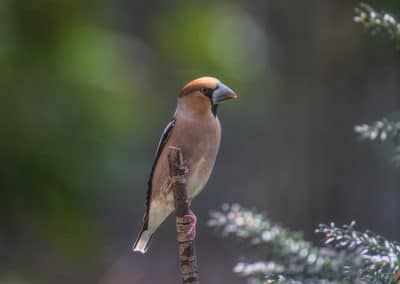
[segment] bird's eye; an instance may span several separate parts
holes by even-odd
[[[203,88],[205,87],[201,88],[200,87],[200,92],[202,93],[206,96],[211,96],[212,92],[212,89],[208,88]]]

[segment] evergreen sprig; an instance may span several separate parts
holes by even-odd
[[[391,142],[394,146],[395,150],[393,156],[393,160],[396,165],[400,166],[400,121],[390,121],[384,118],[369,125],[367,124],[358,125],[354,127],[354,131],[360,135],[360,138],[369,140],[374,141],[386,142],[387,141]]]
[[[254,279],[258,279],[259,283],[357,283],[358,279],[358,273],[361,263],[359,256],[355,252],[341,251],[337,251],[330,248],[319,248],[304,240],[301,233],[297,232],[292,232],[279,225],[271,223],[266,216],[256,211],[245,209],[238,204],[230,205],[224,204],[221,212],[212,212],[208,225],[217,229],[221,232],[223,236],[232,236],[241,239],[247,243],[259,249],[265,250],[266,258],[265,260],[253,262],[238,262],[234,268],[234,272],[243,277]]]
[[[208,225],[217,229],[224,236],[231,236],[239,239],[255,248],[265,251],[265,259],[254,261],[241,262],[237,263],[233,270],[238,275],[253,280],[249,283],[288,283],[292,284],[303,283],[399,283],[400,273],[400,244],[396,242],[391,242],[380,236],[369,231],[363,232],[356,231],[354,221],[349,225],[345,225],[339,228],[332,224],[319,226],[316,232],[324,235],[324,247],[317,247],[304,240],[301,233],[289,231],[281,226],[273,223],[264,215],[254,210],[248,210],[237,204],[229,205],[225,204],[221,211],[212,212]]]
[[[400,47],[400,23],[391,14],[384,12],[378,12],[368,4],[362,3],[357,7],[355,8],[355,12],[354,21],[361,24],[374,35],[381,34],[383,33],[388,35],[390,39],[394,41],[397,47]]]
[[[353,222],[349,225],[345,225],[340,228],[336,227],[333,223],[329,226],[325,225],[320,225],[316,232],[324,234],[324,241],[325,245],[330,245],[339,250],[350,251],[357,251],[361,257],[362,265],[360,272],[360,277],[368,283],[398,283],[400,267],[400,243],[396,242],[390,242],[383,237],[370,231],[363,232],[359,232],[354,229],[355,222]]]
[[[354,128],[355,132],[360,134],[360,137],[364,139],[375,140],[385,141],[390,138],[395,144],[398,144],[400,135],[400,122],[394,121],[390,121],[385,118],[378,121],[377,121],[370,125],[366,124],[358,125]]]

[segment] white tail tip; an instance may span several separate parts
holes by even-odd
[[[151,239],[153,234],[148,231],[146,229],[145,231],[141,231],[134,245],[133,246],[133,251],[137,251],[142,253],[145,254],[150,244]]]

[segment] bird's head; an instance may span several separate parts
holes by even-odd
[[[195,115],[206,116],[210,114],[216,115],[218,104],[224,101],[237,98],[237,95],[228,87],[222,83],[218,79],[211,77],[202,77],[192,81],[185,85],[181,91],[178,96],[178,107],[182,111],[194,114]]]

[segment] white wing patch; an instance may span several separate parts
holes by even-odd
[[[172,119],[168,124],[164,130],[161,137],[156,150],[155,154],[156,156],[159,152],[160,148],[162,144],[165,140],[170,131],[173,127],[175,123],[175,119]]]

